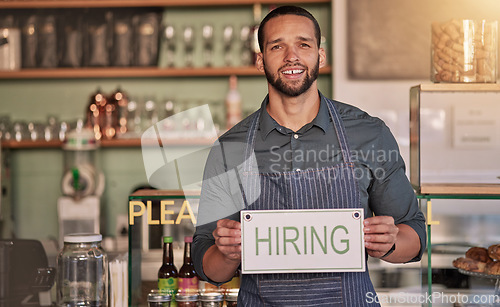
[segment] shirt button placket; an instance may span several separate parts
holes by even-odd
[[[297,167],[297,164],[295,160],[296,159],[293,159],[292,165],[292,169],[296,171],[300,171],[300,169],[301,168]],[[294,143],[292,139],[292,144],[293,152],[295,153],[296,147],[297,147]],[[293,139],[297,140],[299,137],[299,135],[295,133],[293,135]],[[297,156],[294,153],[294,156],[294,157]]]

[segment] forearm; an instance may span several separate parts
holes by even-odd
[[[206,252],[203,258],[203,270],[206,276],[211,280],[215,282],[225,282],[229,280],[233,277],[235,272],[240,264],[240,260],[231,259],[226,257],[223,253],[222,254],[216,245],[212,245]]]
[[[407,262],[411,260],[418,255],[421,247],[420,244],[420,240],[418,235],[413,228],[405,224],[398,224],[399,231],[397,235],[396,243],[396,247],[393,253],[392,253],[386,257],[380,258],[383,260],[392,263],[403,263]]]

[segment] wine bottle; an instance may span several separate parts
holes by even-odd
[[[191,256],[191,246],[193,238],[190,236],[186,236],[184,240],[185,244],[184,249],[184,259],[183,264],[179,272],[179,291],[189,292],[192,291],[198,291],[199,282],[199,278],[195,270],[193,262]]]
[[[170,292],[173,298],[178,289],[178,272],[174,264],[173,249],[172,243],[174,239],[170,236],[164,236],[163,239],[163,261],[161,266],[158,272],[158,289],[162,290],[166,290]],[[172,299],[171,306],[176,306],[174,299]]]

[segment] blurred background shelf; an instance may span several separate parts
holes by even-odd
[[[61,78],[120,78],[155,77],[212,77],[236,75],[239,76],[254,76],[265,75],[252,66],[246,67],[207,67],[185,68],[169,68],[147,67],[124,67],[80,68],[65,68],[43,69],[24,69],[17,71],[0,71],[0,79],[35,79],[50,78],[54,79]],[[331,74],[331,67],[328,65],[320,70],[320,74]]]
[[[238,5],[252,5],[256,3],[265,4],[292,4],[321,3],[330,3],[330,0],[261,0],[257,1],[251,0],[239,0],[235,1],[225,0],[213,0],[209,1],[203,0],[145,0],[141,1],[133,0],[56,0],[34,0],[14,1],[8,0],[6,1],[0,1],[0,8],[75,8],[110,7],[176,7],[183,6],[187,7],[192,6],[224,6],[229,5],[233,6]]]
[[[1,141],[1,149],[24,149],[47,148],[61,148],[64,142],[57,140],[48,141],[40,140],[35,141],[27,140],[21,141]],[[106,148],[110,148],[141,147],[141,139],[137,138],[132,139],[120,139],[102,140],[100,143],[100,147]],[[181,138],[177,139],[173,139],[169,140],[162,145],[181,146],[190,146],[211,145],[214,141],[213,139],[203,138]]]

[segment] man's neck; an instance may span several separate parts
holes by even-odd
[[[320,102],[320,97],[316,88],[311,87],[308,91],[296,97],[290,97],[276,91],[269,91],[269,102],[267,106],[267,110],[270,116],[279,124],[294,131],[297,131],[316,117],[319,110]]]

